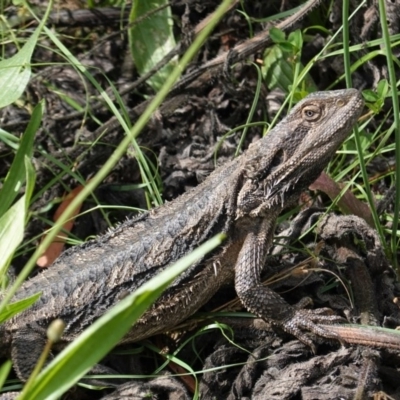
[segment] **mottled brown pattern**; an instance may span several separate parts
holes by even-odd
[[[226,232],[228,239],[224,246],[194,265],[179,277],[125,338],[124,342],[139,340],[172,327],[198,310],[221,286],[234,280],[237,293],[245,306],[263,319],[271,321],[310,346],[312,342],[305,331],[331,338],[337,336],[317,324],[337,322],[339,318],[310,310],[299,310],[290,306],[276,293],[260,284],[260,273],[272,240],[276,219],[282,210],[297,200],[300,194],[321,172],[337,149],[349,134],[363,108],[363,101],[357,89],[313,93],[295,106],[289,115],[262,139],[255,143],[241,156],[222,166],[209,176],[202,184],[173,201],[124,224],[93,241],[66,251],[52,267],[25,283],[13,299],[18,300],[42,291],[41,299],[31,308],[6,323],[1,329],[3,349],[11,353],[17,375],[25,380],[45,342],[45,331],[52,319],[61,318],[66,322],[64,341],[70,341],[124,296],[219,232]]]

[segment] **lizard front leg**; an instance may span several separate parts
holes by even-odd
[[[319,326],[318,323],[329,324],[343,322],[341,316],[327,315],[328,309],[313,310],[299,309],[289,305],[282,297],[269,288],[262,285],[260,277],[267,253],[272,241],[275,223],[275,218],[255,218],[252,223],[239,253],[235,267],[235,287],[238,295],[245,307],[251,312],[267,321],[271,321],[285,331],[295,336],[301,341],[315,350],[315,347],[311,339],[304,331],[309,331],[316,335],[332,339],[341,339],[338,335]]]

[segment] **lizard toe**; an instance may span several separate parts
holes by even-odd
[[[343,344],[342,338],[335,332],[329,330],[329,325],[334,324],[343,323],[344,319],[341,317],[336,315],[332,315],[332,310],[325,308],[314,310],[296,310],[293,316],[289,319],[283,322],[282,327],[286,332],[291,334],[303,343],[310,347],[315,354],[315,346],[313,341],[313,337],[317,336],[329,339],[338,340]],[[328,326],[323,327],[318,324],[324,324]]]

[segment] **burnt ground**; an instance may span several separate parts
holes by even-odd
[[[298,6],[299,1],[246,1],[228,12],[186,71],[185,76],[193,74],[208,61],[221,54],[229,55],[232,62],[199,74],[194,80],[175,87],[140,135],[138,141],[145,155],[154,167],[163,199],[168,202],[200,182],[218,165],[233,157],[241,138],[242,130],[227,135],[230,129],[246,124],[258,83],[258,73],[252,62],[261,63],[264,49],[250,49],[247,55],[231,49],[249,40],[249,21],[237,9],[244,10],[252,19],[251,26],[254,34],[267,30],[270,25],[258,20]],[[199,378],[201,398],[308,399],[363,399],[386,394],[400,400],[400,352],[356,346],[341,347],[337,342],[320,341],[316,355],[302,344],[281,333],[272,332],[260,322],[249,323],[229,319],[233,331],[234,345],[217,329],[207,330],[179,353],[179,358],[185,360],[195,370],[210,369]],[[21,102],[0,110],[1,128],[18,136],[23,132],[30,118],[30,110],[40,99],[45,99],[46,109],[41,128],[35,138],[34,164],[37,174],[36,197],[30,206],[33,216],[27,226],[26,241],[36,244],[52,218],[56,205],[66,193],[92,177],[101,167],[124,136],[124,132],[102,101],[96,89],[58,55],[49,39],[43,38],[35,51],[33,75]],[[291,268],[307,259],[308,265],[334,270],[352,284],[356,306],[351,308],[343,287],[328,274],[293,275],[275,287],[292,305],[306,296],[313,298],[315,307],[330,307],[352,321],[396,327],[399,319],[398,307],[392,301],[399,294],[394,275],[378,241],[367,241],[358,220],[352,219],[343,230],[337,230],[337,237],[309,234],[299,243],[290,242],[291,247],[277,249],[268,261],[271,273]],[[121,13],[105,9],[79,12],[80,3],[63,4],[62,9],[69,10],[66,21],[50,21],[63,42],[80,61],[88,67],[98,82],[112,94],[111,81],[120,94],[133,124],[142,113],[147,99],[155,94],[146,83],[142,83],[128,52],[127,29],[121,29]],[[76,221],[71,235],[82,240],[103,233],[109,226],[135,214],[134,207],[147,209],[146,195],[134,151],[131,147],[110,174],[83,205],[81,211],[89,210],[98,204],[115,206],[104,213],[98,210],[83,214]],[[330,10],[327,2],[317,6],[303,19],[290,27],[289,32],[299,29],[305,32],[301,60],[304,66],[320,52],[330,37],[341,25],[341,1],[333,1]],[[218,1],[171,1],[175,34],[183,51],[191,41],[196,26],[215,9]],[[350,44],[364,44],[350,56],[353,62],[364,57],[371,51],[364,43],[381,37],[379,17],[375,2],[369,1],[355,16],[350,25]],[[152,381],[120,388],[121,392],[109,398],[123,398],[123,390],[129,390],[128,398],[141,398],[147,390],[158,394],[159,398],[190,398],[194,380],[163,377]],[[381,221],[385,224],[393,206],[390,196],[385,197],[392,183],[390,173],[394,158],[394,151],[373,157],[368,166],[368,175],[374,178],[372,189],[376,197],[387,200],[380,208]],[[316,61],[310,71],[306,90],[345,87],[342,55],[333,55]],[[261,90],[251,122],[271,122],[288,91],[284,84],[274,85],[268,75],[261,82]],[[384,56],[377,56],[360,64],[353,76],[353,86],[361,90],[376,89],[378,82],[389,77]],[[154,369],[154,359],[145,350],[139,358],[110,356],[109,364],[122,373],[151,373]],[[331,202],[324,192],[305,192],[300,205],[325,209]],[[0,175],[6,175],[13,157],[8,146],[0,141]],[[399,33],[399,6],[387,1],[391,35]],[[391,118],[383,120],[383,112],[374,116],[365,131],[366,137],[381,125],[386,130],[393,122]],[[227,288],[206,306],[207,312],[235,297],[233,289]],[[265,124],[256,124],[248,129],[242,148],[263,135]],[[32,249],[26,246],[13,261],[13,269],[16,274],[29,257]],[[354,265],[355,258],[363,273],[373,275],[368,284],[357,275],[347,275],[343,270]],[[68,393],[67,398],[98,398],[105,393],[86,390]],[[181,343],[170,338],[159,338],[158,345],[171,351]],[[374,304],[372,316],[365,320],[362,311],[365,302]],[[65,97],[88,109],[88,113],[78,112]],[[349,249],[357,256],[338,256],[338,249]],[[9,6],[4,14],[10,18],[16,15],[17,8]],[[310,214],[296,226],[304,230],[311,219]],[[334,41],[336,50],[343,48],[340,34]],[[319,253],[320,259],[308,260],[308,251]],[[366,295],[356,293],[360,287],[372,287]],[[6,55],[11,56],[16,49],[5,44]],[[352,169],[341,181],[347,182],[357,170]],[[287,221],[277,227],[280,233],[289,226]],[[391,104],[387,100],[382,111],[390,111]],[[20,31],[29,36],[29,28]],[[293,62],[288,54],[284,61]]]

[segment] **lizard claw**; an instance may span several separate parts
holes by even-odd
[[[329,325],[333,324],[342,323],[345,321],[342,317],[332,314],[332,310],[325,308],[315,310],[301,309],[295,311],[292,317],[282,323],[283,330],[291,334],[303,343],[311,348],[314,354],[316,352],[316,348],[311,336],[305,332],[310,332],[315,335],[329,339],[339,340],[343,344],[344,342],[340,335],[324,327],[319,326],[319,324]]]

